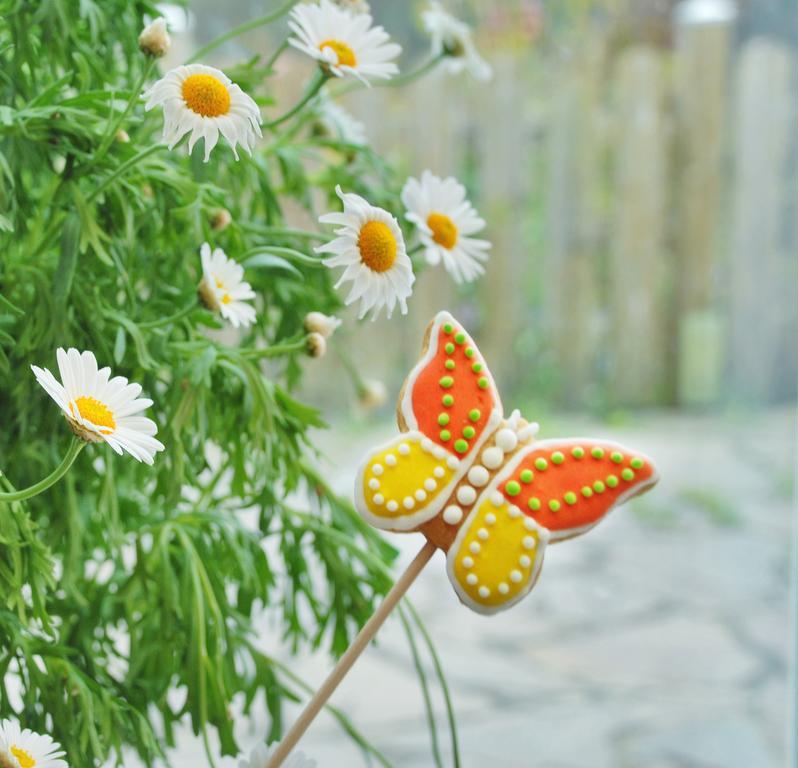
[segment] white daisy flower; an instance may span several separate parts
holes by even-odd
[[[394,61],[402,50],[398,44],[391,42],[388,33],[380,26],[372,26],[372,16],[368,13],[357,13],[334,4],[331,0],[321,0],[319,4],[305,3],[295,6],[291,13],[289,26],[294,36],[288,39],[291,45],[315,59],[334,76],[341,77],[347,74],[353,75],[368,85],[368,77],[387,79],[398,73],[398,68]]]
[[[484,228],[485,224],[467,199],[465,187],[452,177],[441,179],[425,169],[420,180],[409,178],[403,188],[401,198],[406,210],[405,218],[416,226],[429,265],[436,265],[442,260],[445,267],[457,282],[471,282],[484,272],[483,263],[487,261],[491,242],[471,237]]]
[[[68,768],[67,762],[62,759],[65,755],[59,744],[48,735],[40,735],[27,729],[22,730],[17,723],[4,719],[0,725],[0,768]]]
[[[262,135],[260,127],[261,117],[257,104],[220,70],[199,64],[175,67],[143,93],[146,100],[145,111],[162,104],[164,111],[164,138],[171,150],[186,133],[191,133],[188,144],[189,154],[200,137],[204,139],[206,163],[221,134],[229,143],[237,160],[237,147],[239,143],[250,155],[256,138]]]
[[[246,301],[255,298],[255,293],[248,282],[243,280],[244,270],[238,263],[228,257],[222,249],[217,248],[212,251],[209,243],[203,243],[200,251],[203,275],[199,287],[199,293],[202,300],[209,309],[219,313],[235,327],[246,327],[254,323],[256,316],[255,309]]]
[[[339,225],[334,240],[316,248],[317,252],[333,254],[323,262],[330,267],[346,267],[335,287],[347,281],[353,282],[352,288],[345,302],[348,305],[360,299],[359,319],[369,311],[374,309],[373,320],[385,306],[389,318],[398,301],[403,315],[407,313],[407,299],[411,294],[415,278],[398,222],[390,213],[372,205],[356,194],[342,192],[340,186],[335,189],[344,206],[343,212],[325,214],[318,219],[321,223]]]
[[[250,754],[249,759],[241,759],[239,762],[239,768],[266,768],[268,761],[276,749],[277,744],[269,747],[262,743],[254,747]],[[308,758],[301,752],[292,752],[286,760],[282,764],[282,768],[317,768],[316,761]]]
[[[422,13],[422,21],[426,32],[431,36],[433,56],[445,55],[445,69],[454,74],[467,70],[476,80],[483,81],[491,80],[492,68],[477,52],[469,26],[446,11],[437,0],[432,0],[428,9]]]
[[[112,377],[110,367],[99,369],[95,355],[89,351],[80,352],[74,348],[67,350],[58,348],[57,359],[61,382],[47,369],[31,366],[36,379],[62,410],[73,432],[87,442],[106,442],[120,455],[125,451],[138,460],[152,465],[154,455],[165,448],[155,437],[157,426],[151,419],[141,416],[141,412],[152,405],[152,400],[139,397],[142,387],[120,376]]]
[[[321,101],[318,112],[319,116],[319,122],[324,133],[346,144],[357,146],[363,146],[367,144],[366,130],[364,124],[351,115],[348,111],[326,96]]]

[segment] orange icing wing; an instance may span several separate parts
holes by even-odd
[[[474,341],[456,320],[447,312],[439,312],[431,324],[426,353],[409,375],[400,405],[401,419],[410,430],[417,430],[450,453],[470,464],[481,446],[502,419],[502,404],[492,376]]]
[[[645,491],[657,482],[658,474],[651,460],[642,454],[612,442],[585,438],[534,442],[515,455],[501,473],[498,489],[504,498],[551,532],[552,541],[566,539],[585,532],[595,525],[612,509],[628,499]]]

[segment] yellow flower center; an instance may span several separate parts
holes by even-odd
[[[81,417],[89,421],[96,426],[106,427],[110,430],[115,429],[115,421],[112,413],[108,407],[103,403],[92,397],[81,396],[74,401],[80,413]]]
[[[396,259],[397,249],[397,242],[389,226],[383,222],[372,220],[363,225],[360,231],[358,239],[358,247],[363,263],[373,271],[379,273],[384,272],[391,268]]]
[[[231,99],[227,87],[216,77],[206,74],[193,74],[186,78],[182,86],[182,96],[188,108],[197,114],[206,117],[215,117],[229,113]]]
[[[10,750],[19,763],[22,768],[35,768],[36,764],[36,761],[30,753],[22,749],[15,746],[11,746]]]
[[[229,293],[225,293],[222,298],[222,303],[226,305],[230,303],[231,303],[232,299],[231,295]]]
[[[356,57],[354,52],[349,45],[339,40],[329,39],[319,44],[319,49],[323,51],[326,48],[331,48],[335,53],[337,57],[337,66],[347,66],[352,67],[356,66]]]
[[[457,242],[458,234],[458,230],[451,218],[441,213],[433,212],[428,216],[427,223],[432,232],[432,239],[437,243],[448,249],[452,249]]]

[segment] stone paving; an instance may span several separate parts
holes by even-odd
[[[794,416],[786,410],[741,419],[665,415],[645,418],[630,429],[597,425],[590,431],[634,446],[657,458],[663,479],[652,493],[618,510],[588,536],[550,548],[538,586],[522,603],[506,613],[486,619],[460,606],[445,576],[442,556],[438,553],[410,592],[441,654],[457,711],[463,768],[715,768],[779,768],[785,764],[789,576]],[[400,768],[429,768],[433,763],[420,691],[400,621],[392,618],[333,698],[360,730]],[[323,768],[365,766],[362,756],[327,714],[320,716],[301,746]],[[383,436],[378,430],[353,440],[329,472],[347,493],[356,457]],[[174,764],[180,768],[207,764],[200,747],[186,730]],[[320,683],[329,667],[327,658],[297,660],[295,668],[305,679]],[[408,562],[423,542],[418,535],[392,536]],[[256,741],[266,720],[259,716],[240,730],[245,743]],[[445,765],[451,764],[442,705],[438,700]],[[588,432],[562,420],[546,435]],[[231,768],[237,763],[228,759],[219,765]]]

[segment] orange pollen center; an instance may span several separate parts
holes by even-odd
[[[396,260],[397,250],[397,242],[389,226],[381,221],[371,220],[361,227],[358,239],[358,248],[360,252],[362,262],[373,271],[379,273],[384,272],[391,268]]]
[[[26,751],[15,746],[11,746],[10,750],[19,763],[22,768],[34,768],[36,765],[36,761],[29,752]]]
[[[81,396],[74,401],[82,418],[86,419],[96,426],[106,427],[112,430],[115,429],[116,424],[111,411],[105,404],[92,397]]]
[[[195,113],[205,117],[215,117],[229,113],[231,99],[227,87],[216,77],[206,74],[193,74],[186,78],[182,85],[182,97],[188,107]]]
[[[457,242],[458,234],[458,229],[452,220],[444,214],[433,212],[428,216],[427,223],[432,232],[432,239],[437,243],[448,249],[452,249]]]
[[[335,53],[337,57],[337,65],[344,66],[355,67],[357,62],[355,54],[351,47],[340,40],[328,39],[319,44],[319,48],[322,52],[326,48],[332,49]]]

